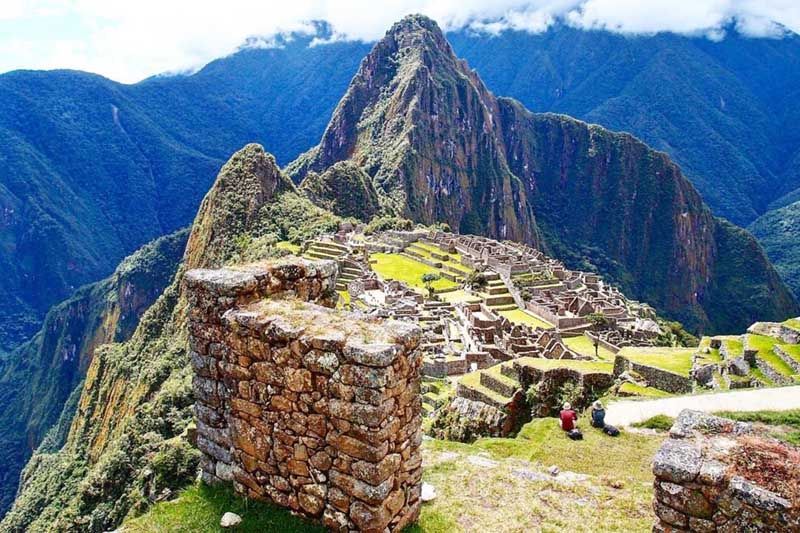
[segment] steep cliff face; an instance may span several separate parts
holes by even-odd
[[[616,133],[562,115],[530,113],[514,100],[500,98],[503,128],[510,167],[525,183],[547,243],[555,253],[575,263],[589,263],[622,285],[623,289],[696,330],[733,331],[744,329],[759,316],[779,320],[797,311],[797,305],[753,237],[746,232],[714,217],[694,188],[665,153],[655,151],[628,134]]]
[[[339,161],[348,160],[364,169],[391,199],[390,205],[410,218],[426,222],[445,221],[461,231],[537,243],[574,266],[601,272],[632,296],[654,305],[661,311],[697,330],[732,331],[744,329],[758,313],[779,318],[797,313],[797,305],[753,239],[746,233],[733,235],[731,227],[716,220],[693,187],[666,154],[655,151],[628,134],[620,134],[561,115],[531,113],[514,100],[494,97],[464,62],[457,59],[435,23],[421,16],[410,16],[394,26],[365,59],[318,145],[287,168],[295,181],[311,171],[320,172]],[[732,262],[746,261],[748,268],[736,279],[730,275]],[[740,313],[728,311],[734,305]]]
[[[184,230],[150,243],[123,261],[112,276],[104,280],[84,287],[68,300],[53,308],[48,314],[41,330],[33,339],[22,345],[0,362],[0,453],[5,458],[0,467],[0,513],[4,513],[13,501],[22,467],[50,429],[57,421],[67,399],[83,378],[97,347],[108,342],[121,342],[130,338],[142,315],[169,283],[179,263],[189,232]]]
[[[0,526],[1,531],[107,531],[119,524],[124,516],[190,482],[196,473],[197,451],[181,436],[191,421],[193,399],[186,324],[186,302],[181,283],[185,270],[196,267],[217,267],[242,257],[256,258],[278,251],[267,244],[287,237],[299,227],[313,232],[334,229],[340,220],[299,196],[293,185],[276,167],[273,157],[257,145],[248,145],[231,157],[203,201],[191,231],[182,264],[171,283],[147,311],[129,341],[98,347],[90,364],[79,397],[75,399],[74,417],[65,412],[58,429],[69,428],[63,447],[42,446],[32,458],[22,473],[19,496]]]
[[[410,16],[395,24],[363,61],[347,92],[337,107],[319,145],[290,165],[288,171],[295,181],[301,181],[309,171],[321,172],[337,162],[349,159],[361,167],[390,198],[389,204],[399,214],[424,223],[444,221],[460,231],[535,243],[539,241],[535,221],[520,180],[510,171],[500,141],[497,102],[474,72],[455,56],[449,44],[434,22],[422,16]]]
[[[320,174],[312,171],[308,173],[302,183],[300,190],[302,194],[315,204],[336,214],[343,217],[352,217],[366,222],[378,214],[381,208],[379,195],[374,186],[371,177],[350,160],[336,163]]]

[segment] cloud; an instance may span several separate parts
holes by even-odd
[[[719,39],[731,23],[741,32],[754,37],[778,37],[788,29],[800,33],[800,1],[788,0],[496,0],[490,3],[483,0],[307,0],[275,1],[229,0],[222,2],[199,2],[195,0],[68,0],[3,0],[0,4],[0,72],[18,68],[75,68],[99,73],[120,81],[133,82],[156,73],[194,69],[217,57],[231,53],[246,41],[268,47],[276,34],[287,32],[313,32],[312,20],[326,20],[332,25],[336,39],[375,40],[381,37],[389,26],[406,14],[420,12],[433,17],[446,29],[468,28],[494,34],[508,30],[542,32],[559,19],[575,27],[601,29],[626,33],[652,33],[668,31]]]

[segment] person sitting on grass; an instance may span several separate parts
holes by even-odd
[[[576,425],[577,419],[577,413],[572,408],[569,402],[565,402],[560,413],[560,419],[561,429],[566,432],[569,438],[574,440],[578,440],[582,439],[582,434]]]
[[[592,427],[603,429],[605,426],[605,416],[606,412],[602,404],[599,400],[593,403],[591,413],[591,423]]]
[[[593,403],[591,413],[591,425],[596,428],[602,429],[607,435],[614,436],[619,436],[619,430],[615,427],[606,423],[605,418],[606,412],[601,402],[598,400]]]

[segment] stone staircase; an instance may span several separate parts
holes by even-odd
[[[342,257],[348,252],[348,248],[346,246],[330,241],[315,240],[311,243],[304,255],[308,258],[319,259],[339,260]]]
[[[339,274],[335,288],[338,291],[347,291],[347,285],[352,281],[362,276],[363,274],[362,270],[352,265],[350,260],[339,260],[340,267]]]
[[[518,308],[512,294],[509,292],[505,283],[500,277],[498,273],[489,271],[483,274],[488,283],[486,287],[482,292],[485,294],[484,299],[485,305],[494,311],[514,310]]]
[[[517,378],[517,372],[514,368],[512,362],[500,364],[464,375],[459,381],[457,387],[457,395],[469,399],[482,402],[495,407],[502,409],[512,401],[514,395],[522,388]]]

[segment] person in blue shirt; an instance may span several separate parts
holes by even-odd
[[[591,424],[593,427],[603,429],[605,426],[605,410],[601,402],[598,400],[593,403],[591,413]]]

